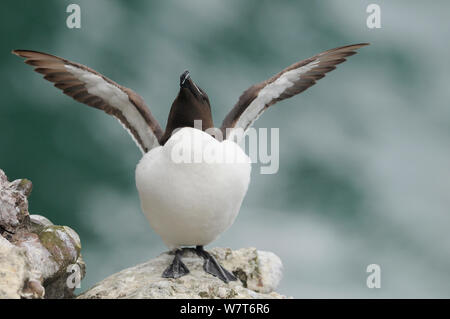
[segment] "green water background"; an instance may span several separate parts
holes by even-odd
[[[62,94],[9,52],[13,49],[31,49],[52,53],[89,66],[142,95],[158,120],[164,127],[171,102],[177,93],[179,74],[187,68],[210,97],[217,126],[245,88],[272,75],[292,63],[332,47],[361,42],[373,43],[300,96],[281,102],[264,114],[255,127],[280,127],[280,169],[276,175],[260,175],[257,164],[253,166],[252,181],[239,216],[234,225],[213,245],[237,248],[251,246],[277,253],[284,262],[284,276],[279,292],[296,297],[450,297],[450,236],[449,232],[450,178],[450,81],[449,2],[445,1],[173,1],[77,1],[82,11],[82,29],[70,30],[65,26],[67,1],[18,1],[2,1],[0,13],[0,105],[0,166],[12,180],[23,177],[33,180],[34,189],[30,199],[30,212],[46,215],[56,224],[72,226],[81,236],[87,272],[81,291],[110,274],[149,259],[166,249],[142,215],[134,182],[134,169],[141,155],[128,135],[114,119],[78,103]],[[382,28],[373,30],[366,28],[366,6],[373,2],[381,5]],[[380,264],[382,271],[382,289],[368,289],[366,285],[366,266],[373,263]]]

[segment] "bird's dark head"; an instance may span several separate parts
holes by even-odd
[[[169,139],[173,131],[176,129],[184,127],[194,127],[194,121],[198,121],[201,120],[202,130],[205,130],[214,126],[213,124],[209,99],[207,95],[191,78],[189,71],[185,71],[180,76],[180,87],[179,92],[173,103],[170,111],[165,133],[162,140],[163,144]]]

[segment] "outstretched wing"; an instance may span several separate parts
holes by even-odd
[[[127,130],[143,153],[147,152],[158,145],[163,132],[157,121],[152,115],[141,96],[133,91],[118,84],[97,72],[83,65],[69,61],[59,57],[44,53],[26,50],[14,50],[13,53],[21,57],[26,58],[25,63],[35,67],[35,71],[44,75],[45,79],[51,82],[65,94],[80,102],[99,109],[115,117]]]
[[[344,58],[356,54],[355,50],[367,45],[368,43],[349,45],[329,50],[318,54],[308,59],[296,63],[288,67],[264,82],[254,85],[245,91],[240,97],[236,104],[223,121],[221,128],[223,134],[228,138],[234,138],[233,132],[240,130],[241,134],[246,132],[247,130],[262,113],[270,106],[281,100],[291,97],[305,90],[313,85],[327,73],[335,69],[337,65],[347,60]]]

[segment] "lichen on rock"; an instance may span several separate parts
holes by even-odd
[[[80,271],[79,280],[85,276],[85,265],[81,256],[81,243],[79,237],[71,227],[53,225],[49,219],[40,215],[30,215],[28,209],[28,197],[31,192],[32,186],[31,180],[22,179],[9,182],[4,172],[0,169],[0,298],[74,298],[73,289],[67,285],[67,280],[71,272],[67,270],[72,265],[76,265]]]

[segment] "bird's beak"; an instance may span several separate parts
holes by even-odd
[[[185,88],[189,90],[192,94],[198,98],[202,96],[202,93],[198,87],[192,79],[191,79],[189,71],[186,71],[182,73],[180,77],[180,88]]]

